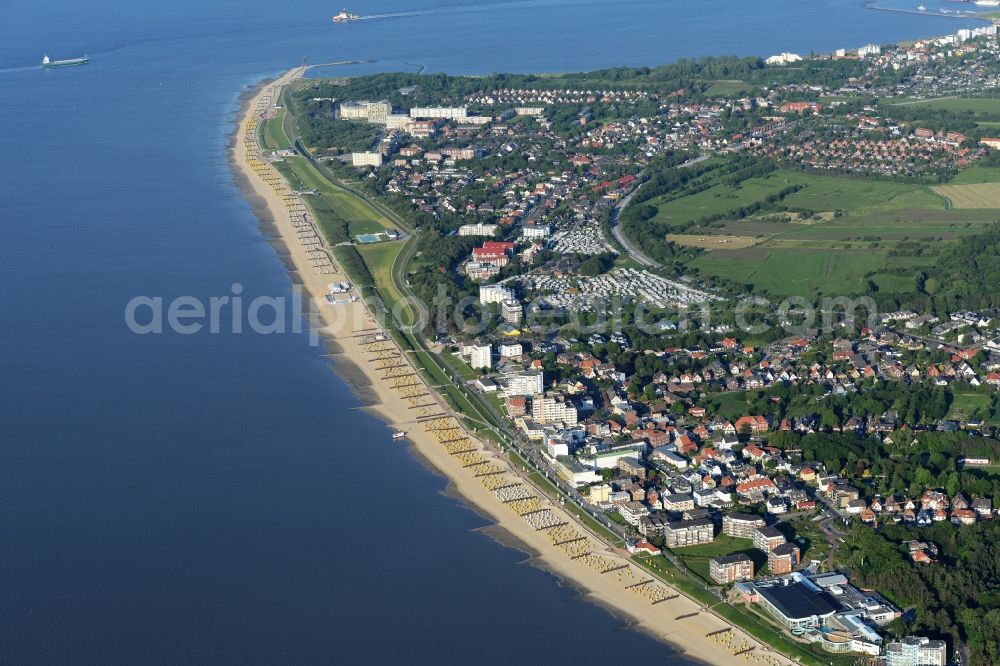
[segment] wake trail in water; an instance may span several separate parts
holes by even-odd
[[[6,68],[0,68],[0,74],[16,73],[21,72],[36,70],[40,70],[43,68],[39,65],[33,65],[31,66],[25,66]]]
[[[535,0],[530,0],[526,2],[513,2],[486,4],[467,7],[456,6],[425,10],[399,12],[371,15],[360,16],[355,20],[369,20],[437,15],[445,15],[467,13],[475,13],[520,7],[529,7],[567,4],[563,1],[550,2]]]

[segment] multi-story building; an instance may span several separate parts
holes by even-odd
[[[791,543],[785,542],[773,548],[768,554],[768,565],[770,572],[774,575],[779,575],[791,573],[796,565],[798,565],[800,556],[800,552],[798,547]]]
[[[762,517],[757,515],[741,513],[726,513],[722,519],[722,530],[725,535],[738,538],[753,539],[755,531],[759,528],[765,527],[766,523]]]
[[[578,421],[578,415],[576,407],[561,394],[544,395],[540,393],[533,396],[532,404],[532,417],[537,423],[546,424],[561,423],[565,425],[576,425]]]
[[[492,366],[492,348],[490,344],[483,346],[474,346],[469,349],[470,367],[477,369],[490,369]]]
[[[386,124],[388,117],[392,111],[390,103],[385,100],[373,102],[369,101],[363,101],[345,102],[340,105],[339,114],[341,119],[362,120],[372,123]]]
[[[363,166],[373,166],[377,167],[382,165],[383,161],[383,155],[379,152],[356,152],[351,154],[351,160],[352,166],[358,167]]]
[[[523,309],[520,303],[514,299],[507,299],[502,302],[500,313],[503,321],[512,324],[519,324],[523,317]]]
[[[415,107],[410,109],[410,117],[416,119],[442,118],[447,119],[464,119],[468,116],[466,107]]]
[[[484,305],[496,303],[501,303],[506,300],[515,299],[515,292],[510,288],[499,284],[481,285],[479,293],[480,304]]]
[[[618,512],[625,521],[634,526],[638,527],[643,517],[649,516],[649,510],[644,504],[638,501],[631,501],[625,503],[618,507]]]
[[[501,380],[502,388],[501,393],[504,397],[517,396],[534,396],[542,393],[544,380],[542,371],[519,371],[521,372],[506,373],[502,375]]]
[[[684,493],[674,493],[663,496],[663,506],[666,511],[681,512],[695,508],[695,503],[692,495]]]
[[[495,235],[500,226],[493,224],[489,224],[477,223],[475,224],[467,224],[460,226],[457,232],[459,236],[491,236]]]
[[[692,520],[671,522],[667,525],[664,535],[667,547],[672,548],[708,543],[714,540],[714,523],[709,519]]]
[[[755,548],[764,552],[768,553],[778,546],[786,542],[785,536],[773,526],[765,526],[755,530],[753,534],[753,543]]]
[[[520,356],[523,352],[523,346],[519,343],[508,343],[499,345],[499,353],[501,357],[511,357]],[[539,393],[540,391],[534,391]]]
[[[742,553],[710,558],[710,576],[716,582],[723,585],[740,581],[751,580],[754,575],[752,558]]]
[[[652,512],[640,519],[639,530],[647,539],[655,536],[664,537],[669,523],[669,518],[663,512]]]
[[[907,636],[900,641],[888,643],[886,647],[886,666],[945,666],[947,662],[947,647],[945,641],[929,639],[925,637]]]

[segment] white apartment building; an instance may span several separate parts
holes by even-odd
[[[495,224],[486,224],[479,223],[475,224],[466,224],[459,227],[458,232],[458,236],[494,236],[499,228],[499,226]]]
[[[415,107],[410,109],[409,114],[411,118],[416,119],[442,118],[447,119],[463,119],[467,118],[467,111],[466,107]]]
[[[537,423],[544,424],[561,423],[565,425],[576,425],[578,421],[578,415],[576,407],[561,395],[544,395],[539,393],[533,396],[532,405],[532,417]]]
[[[343,119],[363,120],[371,123],[386,124],[392,110],[390,103],[385,100],[373,102],[369,101],[363,101],[345,102],[340,105],[339,112],[339,117]]]
[[[925,637],[908,636],[897,642],[891,642],[886,647],[886,666],[945,666],[947,662],[947,650],[945,641],[939,640],[932,640]]]
[[[535,239],[548,237],[551,233],[551,228],[547,225],[527,225],[522,228],[522,237],[526,239]]]
[[[538,371],[525,371],[513,373],[505,374],[500,379],[507,385],[500,391],[504,397],[521,396],[532,396],[541,394],[543,390],[543,386],[544,382],[543,373]]]
[[[499,348],[499,355],[502,357],[511,357],[520,356],[523,352],[523,346],[519,343],[508,343],[504,344],[501,344]]]
[[[523,309],[520,303],[515,299],[508,299],[501,302],[501,317],[503,321],[512,324],[519,324],[523,317]]]
[[[490,285],[482,285],[480,288],[480,304],[485,305],[493,303],[501,303],[507,300],[516,300],[516,296],[514,292],[511,288],[498,284],[492,284]]]
[[[488,369],[492,368],[492,348],[490,344],[483,346],[472,346],[469,351],[469,363],[472,368],[479,369]]]
[[[377,167],[382,165],[383,161],[383,157],[381,153],[377,152],[360,152],[351,154],[351,160],[352,166],[358,167],[365,166],[372,166]]]

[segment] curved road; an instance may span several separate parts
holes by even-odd
[[[612,211],[610,215],[610,226],[615,239],[624,250],[637,262],[649,268],[663,268],[659,263],[647,257],[628,240],[618,223],[619,214],[627,207],[642,185],[639,186],[626,196]],[[678,166],[677,168],[687,167],[709,159],[708,155],[701,155]]]

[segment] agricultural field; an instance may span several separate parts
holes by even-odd
[[[948,199],[952,208],[963,209],[993,209],[1000,208],[1000,181],[974,184],[958,184],[939,186],[933,188],[935,192]]]
[[[991,118],[995,116],[1000,116],[1000,99],[959,97],[952,97],[930,100],[905,101],[900,105],[942,110],[953,112],[969,112],[976,118]]]
[[[668,195],[647,201],[658,210],[655,218],[669,231],[664,240],[706,251],[689,264],[704,276],[722,277],[777,296],[800,296],[839,295],[871,292],[902,293],[913,291],[915,271],[932,264],[940,243],[979,233],[1000,218],[1000,169],[980,167],[963,176],[967,181],[940,187],[804,173],[785,170],[743,181],[738,187],[721,182],[702,191],[671,200]],[[736,211],[792,186],[801,187],[780,202],[793,211],[765,210],[740,219]],[[924,245],[921,257],[892,256],[901,243]],[[718,218],[706,223],[700,221],[708,217]]]
[[[960,172],[957,176],[948,183],[950,185],[990,183],[1000,182],[1000,167],[974,166]],[[1000,122],[996,124],[1000,127]]]
[[[787,196],[784,201],[785,206],[812,210],[818,212],[849,211],[853,214],[862,215],[888,210],[944,208],[944,201],[922,185],[905,184],[832,176],[808,174],[782,170],[766,176],[745,180],[737,187],[721,183],[701,192],[672,200],[668,196],[651,199],[648,204],[657,208],[656,220],[671,225],[681,225],[709,216],[723,214],[760,201],[789,187],[801,186],[800,190]]]
[[[757,238],[750,236],[702,235],[670,234],[666,236],[666,240],[685,246],[706,249],[726,249],[733,250],[751,247],[759,242]]]

